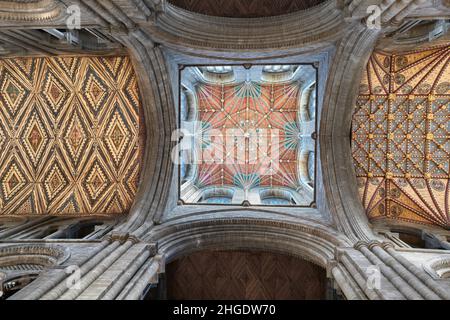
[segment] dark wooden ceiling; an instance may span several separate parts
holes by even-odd
[[[327,0],[168,0],[171,4],[190,11],[212,16],[230,17],[237,18],[247,18],[264,17],[280,15],[302,10],[315,6]]]
[[[293,299],[297,300],[310,299],[325,299],[326,273],[324,269],[309,262],[288,256],[264,252],[236,251],[201,251],[174,261],[166,266],[167,286],[167,299],[185,300],[198,299],[229,299],[234,300],[253,299]]]

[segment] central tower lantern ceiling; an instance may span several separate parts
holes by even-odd
[[[316,71],[312,65],[260,65],[251,67],[239,66],[218,66],[188,67],[181,72],[182,88],[180,106],[180,127],[185,132],[180,175],[180,198],[185,203],[200,203],[241,204],[247,202],[253,205],[295,205],[308,206],[314,202],[315,152],[315,89]]]

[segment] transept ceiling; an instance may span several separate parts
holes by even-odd
[[[109,57],[12,58],[0,60],[0,168],[0,215],[105,215],[126,213],[134,200],[140,171],[140,158],[143,135],[140,117],[140,101],[136,78],[129,58],[125,56]]]
[[[352,124],[352,149],[360,196],[369,218],[374,221],[384,219],[440,226],[446,228],[450,228],[450,196],[449,173],[450,151],[450,47],[446,45],[402,53],[388,53],[377,51],[371,56],[362,79]]]
[[[309,206],[314,202],[315,150],[315,142],[313,138],[315,127],[315,95],[310,93],[315,90],[314,81],[314,69],[310,66],[270,65],[265,67],[255,66],[247,70],[241,67],[209,67],[207,73],[218,72],[214,78],[202,80],[196,83],[189,99],[191,105],[182,107],[181,116],[192,119],[181,121],[181,128],[187,131],[186,139],[193,137],[189,152],[182,155],[183,166],[181,172],[181,199],[186,203],[203,202],[221,204],[242,204],[244,200],[254,205],[296,205]],[[189,67],[185,74],[198,74],[193,67]],[[310,76],[308,89],[304,85],[306,75]],[[200,198],[191,195],[200,193],[204,195]]]

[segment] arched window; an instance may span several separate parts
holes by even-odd
[[[289,205],[293,202],[287,199],[273,197],[269,197],[261,200],[262,204],[267,205]]]
[[[68,251],[59,246],[41,245],[17,245],[11,246],[0,247],[0,287],[3,294],[0,298],[5,300],[29,284],[38,277],[40,273],[50,268],[60,264],[67,260],[69,256]]]
[[[234,193],[234,190],[231,188],[227,188],[215,187],[213,188],[208,188],[204,190],[203,189],[202,195],[200,201],[201,203],[218,204],[231,204]]]
[[[22,275],[7,279],[2,282],[0,278],[1,289],[2,295],[0,296],[0,300],[5,300],[7,299],[25,287],[37,278],[39,274],[32,271],[31,272],[23,274]]]
[[[291,205],[296,203],[292,196],[291,192],[287,190],[281,189],[264,189],[260,191],[261,204],[266,205]]]

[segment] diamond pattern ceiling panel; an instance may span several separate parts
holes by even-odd
[[[129,58],[124,56],[107,57],[14,58],[0,60],[0,215],[105,215],[126,213],[134,201],[139,177],[143,137],[140,101],[136,78]]]
[[[450,149],[450,46],[440,46],[418,51],[392,54],[374,52],[369,61],[363,77],[352,124],[352,144],[353,156],[360,194],[369,218],[374,220],[382,218],[415,223],[436,225],[446,228],[450,228],[449,173]]]

